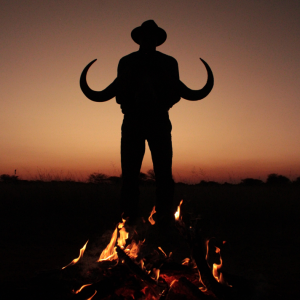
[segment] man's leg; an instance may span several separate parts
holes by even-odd
[[[124,217],[127,218],[128,217],[134,219],[138,216],[139,210],[138,203],[139,205],[139,175],[143,158],[145,151],[145,139],[143,136],[141,128],[138,123],[136,119],[132,117],[124,116],[122,128],[121,147],[121,157],[122,177],[121,200],[120,207],[121,205],[121,212],[124,212]]]
[[[157,120],[147,136],[147,138],[152,157],[154,170],[156,179],[156,202],[157,220],[161,219],[161,218],[168,222],[173,218],[174,218],[173,213],[174,182],[172,176],[172,154],[173,156],[172,148],[171,131],[172,127],[168,117],[161,120]]]

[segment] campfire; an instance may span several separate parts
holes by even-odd
[[[146,241],[137,230],[129,230],[124,219],[116,226],[106,247],[101,253],[96,263],[97,267],[86,272],[91,276],[86,276],[83,281],[90,281],[75,287],[72,291],[73,295],[72,299],[94,300],[99,299],[143,299],[147,300],[198,299],[229,299],[231,294],[231,286],[226,281],[222,272],[222,264],[221,251],[219,247],[213,245],[215,254],[219,261],[209,266],[208,257],[211,251],[210,240],[204,240],[196,221],[190,221],[189,224],[185,223],[181,214],[181,206],[183,202],[182,199],[175,214],[175,232],[183,238],[191,254],[179,263],[174,260],[172,252],[166,253],[162,246],[149,247]],[[80,250],[79,256],[63,268],[64,272],[72,266],[78,263],[84,255],[88,240]],[[147,221],[143,220],[144,225],[151,229],[155,223],[153,216],[156,212],[154,206]],[[78,284],[78,280],[74,285]]]

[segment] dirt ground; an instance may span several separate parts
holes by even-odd
[[[300,241],[299,236],[300,188],[295,186],[279,187],[262,186],[258,187],[251,187],[223,185],[207,187],[199,186],[176,185],[175,203],[183,199],[182,216],[199,216],[203,225],[203,234],[218,241],[226,241],[222,250],[224,271],[253,283],[254,291],[250,299],[299,299],[299,253]],[[10,292],[10,299],[19,299],[19,295],[14,298],[16,291],[21,284],[44,272],[60,269],[78,256],[80,248],[89,240],[87,251],[91,251],[95,244],[107,230],[112,230],[116,220],[120,186],[116,185],[100,185],[66,182],[31,182],[27,183],[0,183],[0,209],[1,213],[0,226],[1,230],[0,265],[0,292]],[[142,185],[141,190],[141,211],[144,218],[148,216],[154,204],[155,187],[151,185]]]

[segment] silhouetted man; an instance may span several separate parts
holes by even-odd
[[[145,142],[147,139],[151,153],[156,180],[156,218],[159,223],[164,224],[163,220],[167,223],[174,219],[172,209],[174,189],[174,182],[172,178],[172,152],[171,131],[172,127],[169,119],[168,110],[182,98],[192,101],[200,100],[206,97],[212,89],[214,84],[213,74],[208,64],[200,58],[206,68],[208,76],[205,86],[198,90],[192,90],[179,80],[178,64],[174,58],[157,51],[156,47],[164,43],[167,36],[165,31],[157,26],[153,20],[148,20],[132,31],[131,37],[140,47],[139,51],[129,54],[120,60],[118,68],[118,76],[108,87],[101,91],[94,91],[88,85],[86,79],[87,72],[96,59],[90,62],[84,69],[80,78],[80,87],[86,97],[92,101],[101,102],[107,101],[115,97],[124,114],[122,129],[121,150],[122,181],[121,202],[121,209],[128,221],[134,223],[139,214],[138,209],[139,185],[139,174],[145,150]]]
[[[129,218],[128,223],[134,223],[139,214],[138,208],[139,190],[139,176],[145,149],[145,141],[147,140],[151,152],[156,181],[156,222],[167,222],[174,218],[172,208],[174,189],[174,182],[172,176],[172,150],[171,131],[172,127],[169,117],[168,110],[180,100],[180,95],[171,83],[179,79],[178,64],[174,58],[157,51],[156,47],[164,43],[167,36],[165,31],[157,26],[153,20],[148,20],[131,32],[132,39],[140,46],[139,50],[124,57],[120,61],[118,67],[118,76],[120,87],[116,97],[117,103],[120,103],[124,118],[122,126],[121,151],[122,183],[121,198],[121,209],[124,213],[123,217]]]

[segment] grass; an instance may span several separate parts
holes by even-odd
[[[251,187],[235,185],[201,186],[176,185],[175,202],[184,201],[182,208],[183,217],[190,213],[201,216],[204,226],[204,235],[227,241],[222,252],[224,267],[228,272],[256,282],[257,299],[298,299],[299,265],[299,225],[300,190],[299,186],[261,186]],[[89,247],[107,230],[113,228],[117,213],[120,185],[98,185],[79,182],[14,182],[10,183],[0,183],[0,210],[2,214],[0,221],[1,235],[0,261],[1,267],[0,281],[3,286],[25,280],[44,270],[60,268],[78,256],[79,250],[89,238]],[[154,185],[142,185],[141,190],[141,207],[142,213],[146,218],[154,205],[155,191]]]

